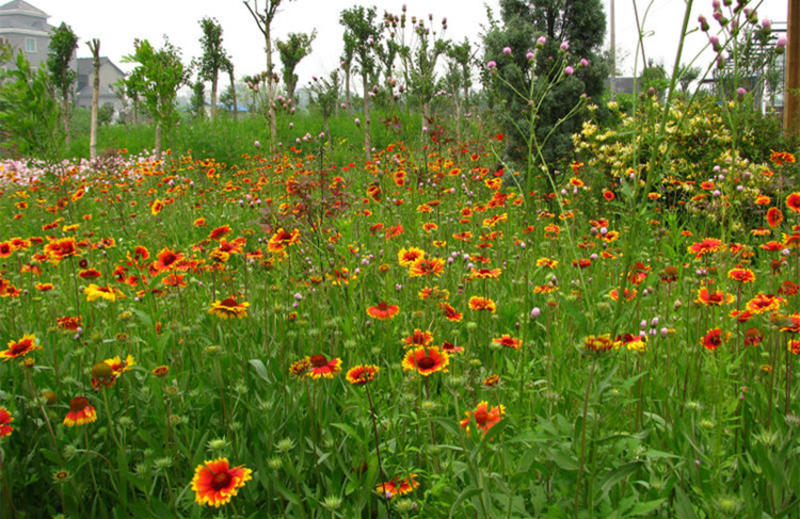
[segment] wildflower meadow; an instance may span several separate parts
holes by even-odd
[[[566,89],[593,65],[575,46],[535,32],[520,50],[487,34],[486,54],[471,65],[484,93],[467,118],[453,96],[428,97],[406,106],[382,90],[371,113],[324,113],[324,99],[306,109],[278,110],[275,141],[264,113],[205,122],[184,120],[181,139],[208,145],[169,147],[154,151],[121,142],[154,129],[148,125],[102,129],[109,150],[91,160],[67,155],[10,156],[0,163],[0,474],[0,517],[569,518],[800,518],[800,387],[794,372],[800,358],[800,197],[795,139],[775,128],[776,115],[760,113],[751,88],[722,94],[679,90],[681,55],[667,84],[624,95],[577,96],[560,119],[541,132],[538,124]],[[728,20],[764,33],[764,24],[743,6],[713,3],[720,52],[735,52],[740,37]]]

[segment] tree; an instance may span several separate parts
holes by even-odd
[[[70,137],[70,94],[76,78],[76,72],[70,68],[70,62],[78,44],[78,39],[70,26],[62,22],[60,26],[53,31],[50,41],[47,62],[47,68],[50,74],[52,83],[61,98],[64,129],[66,146],[69,147]]]
[[[362,77],[363,95],[364,141],[366,160],[370,161],[372,157],[371,146],[370,93],[368,81],[375,70],[375,55],[374,48],[380,38],[380,31],[375,22],[376,16],[376,7],[355,6],[343,11],[340,15],[340,22],[345,28],[345,43],[349,37],[353,45],[355,59]]]
[[[352,114],[351,86],[350,85],[352,66],[355,50],[355,43],[353,35],[345,32],[343,37],[344,43],[344,48],[343,53],[340,59],[340,64],[344,74],[344,78],[345,100],[348,112]]]
[[[497,64],[496,73],[509,83],[494,81],[493,104],[507,135],[507,153],[510,158],[518,160],[526,159],[530,122],[529,100],[522,99],[515,92],[529,93],[532,89],[543,93],[535,114],[534,131],[541,153],[536,160],[548,163],[567,157],[572,148],[571,136],[580,129],[585,111],[577,109],[586,97],[591,98],[598,104],[608,72],[608,65],[599,53],[604,41],[606,21],[601,0],[500,0],[502,27],[494,23],[484,37],[485,63],[493,61]],[[564,73],[565,60],[569,61],[572,74],[555,81],[556,75]],[[532,60],[527,55],[536,49]],[[507,47],[511,54],[502,51]],[[485,77],[491,75],[484,70]]]
[[[202,119],[205,115],[205,86],[203,80],[197,80],[192,85],[192,94],[189,103],[189,110],[193,117],[197,119]]]
[[[272,151],[275,151],[277,143],[277,117],[274,100],[275,100],[275,75],[273,67],[272,54],[272,36],[271,38],[272,25],[278,9],[283,0],[267,0],[262,12],[259,8],[259,4],[258,0],[243,0],[244,5],[249,11],[265,39],[267,74],[267,96],[270,132],[271,140],[270,146]]]
[[[332,138],[330,130],[329,121],[330,117],[335,113],[339,97],[340,83],[341,85],[339,70],[335,69],[330,75],[329,79],[314,77],[310,88],[312,101],[319,107],[322,117],[328,143],[332,145]]]
[[[456,111],[456,137],[460,143],[462,136],[461,130],[462,116],[468,105],[469,99],[469,89],[472,85],[471,68],[471,63],[474,57],[470,42],[466,38],[462,43],[451,45],[447,53],[447,70],[444,80],[445,89],[451,93]]]
[[[25,156],[36,155],[55,158],[60,150],[57,135],[59,120],[59,112],[58,103],[51,91],[47,69],[43,66],[33,70],[21,50],[16,57],[16,69],[0,72],[0,132],[3,138],[3,146],[12,152]]]
[[[100,67],[100,57],[99,53],[100,47],[100,43],[99,39],[94,39],[86,43],[92,54],[93,72],[92,83],[93,89],[91,105],[90,136],[90,159],[93,160],[97,158],[97,138],[98,124],[99,102],[99,91],[100,81],[99,77]]]
[[[238,119],[238,104],[233,61],[228,57],[224,68],[227,72],[229,77],[230,87],[229,85],[233,111],[234,119]]]
[[[423,120],[423,128],[428,124],[432,123],[430,104],[435,92],[436,82],[436,65],[439,58],[447,52],[450,46],[450,41],[442,36],[447,28],[446,18],[441,20],[441,29],[437,31],[426,26],[424,18],[412,17],[412,24],[413,38],[409,47],[403,46],[400,54],[404,61],[407,74],[406,79],[410,93],[421,107]],[[433,16],[429,15],[428,22],[433,24]]]
[[[287,90],[287,97],[293,100],[298,78],[294,71],[298,63],[311,52],[311,45],[316,36],[316,29],[309,33],[289,33],[286,40],[278,40],[276,44],[283,67],[283,80]]]
[[[199,21],[202,29],[203,34],[200,40],[203,52],[199,62],[199,75],[203,79],[211,82],[211,107],[210,116],[213,121],[216,116],[218,92],[218,82],[220,70],[224,70],[229,60],[222,45],[222,26],[214,19],[205,17]]]
[[[137,65],[128,77],[127,82],[139,98],[143,100],[145,112],[155,121],[155,142],[156,154],[160,156],[162,148],[162,132],[168,132],[177,120],[176,105],[177,90],[188,81],[189,75],[189,69],[183,65],[179,49],[174,46],[166,39],[162,48],[156,51],[147,39],[134,41],[135,50],[134,54],[123,57],[123,62]]]

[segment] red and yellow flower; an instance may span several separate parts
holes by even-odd
[[[519,350],[522,344],[522,341],[513,337],[508,334],[502,334],[501,337],[492,339],[492,343],[498,344],[502,346],[507,347]]]
[[[383,301],[376,305],[367,308],[366,312],[371,317],[383,321],[392,319],[399,311],[399,307],[396,305],[391,305]]]
[[[252,470],[242,466],[230,467],[227,458],[218,458],[214,460],[208,460],[197,466],[191,484],[191,489],[196,493],[195,500],[200,506],[207,505],[217,508],[228,503],[248,481],[252,479]]]
[[[488,311],[493,314],[496,312],[496,305],[492,299],[475,296],[469,298],[469,308],[474,311],[479,311],[484,310]]]
[[[465,429],[469,435],[469,428],[473,418],[477,427],[482,430],[484,435],[494,426],[501,421],[502,417],[505,413],[506,407],[501,405],[490,408],[487,401],[481,401],[476,407],[474,411],[465,411],[466,418],[460,420],[460,426]]]
[[[351,384],[356,386],[365,384],[372,381],[379,370],[379,367],[374,365],[357,365],[346,372],[346,380]]]
[[[96,421],[97,419],[96,411],[87,398],[81,396],[81,397],[74,397],[70,403],[70,408],[62,423],[68,427],[78,426],[88,424]]]
[[[325,355],[314,355],[308,358],[310,364],[307,371],[305,372],[307,377],[314,379],[326,378],[331,379],[341,371],[341,359],[337,358],[328,359]]]
[[[221,301],[215,301],[207,312],[223,319],[243,318],[247,316],[247,309],[250,305],[249,302],[238,302],[235,296],[231,296]]]
[[[35,335],[31,334],[24,334],[22,338],[16,341],[11,339],[7,344],[7,349],[3,351],[0,351],[0,357],[5,361],[23,357],[35,350],[42,348],[37,344]]]
[[[4,437],[9,436],[12,432],[14,428],[10,425],[13,421],[13,418],[8,410],[0,406],[0,437]]]
[[[425,376],[441,371],[446,372],[449,364],[449,355],[441,350],[437,346],[429,347],[420,346],[416,348],[408,350],[401,365],[405,371],[417,371],[420,375]]]

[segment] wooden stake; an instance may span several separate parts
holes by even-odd
[[[800,0],[788,0],[787,35],[787,40],[785,67],[786,72],[784,94],[784,130],[788,133],[795,135],[800,134],[800,9]]]

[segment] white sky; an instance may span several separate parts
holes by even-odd
[[[81,39],[78,56],[90,56],[85,42],[94,37],[101,39],[101,54],[108,56],[125,70],[130,70],[130,65],[120,65],[121,57],[132,52],[134,38],[146,38],[159,47],[165,34],[182,49],[185,62],[200,54],[200,35],[199,20],[205,16],[215,17],[222,23],[224,46],[233,57],[237,77],[265,70],[264,39],[241,0],[139,0],[135,3],[118,0],[27,0],[32,4],[48,13],[51,26],[66,21]],[[448,19],[448,36],[457,42],[468,36],[476,45],[480,42],[481,26],[486,24],[485,5],[496,7],[499,0],[285,0],[274,24],[275,37],[281,38],[290,32],[308,32],[316,28],[318,34],[311,54],[298,65],[299,87],[306,85],[313,75],[325,75],[337,66],[342,47],[342,28],[338,22],[338,12],[355,4],[378,6],[379,18],[384,10],[399,13],[402,5],[407,3],[409,15],[426,16],[432,12],[436,23],[445,15]],[[637,33],[632,2],[637,3],[640,15],[651,5],[644,29],[649,34],[645,42],[646,56],[671,68],[684,8],[683,0],[616,0],[616,40],[624,76],[632,73]],[[764,0],[758,10],[760,19],[767,17],[775,21],[786,21],[787,0]],[[696,2],[689,27],[696,27],[698,14],[704,13],[712,24],[710,1],[700,0]],[[703,34],[690,35],[685,56],[693,55],[707,42]],[[604,0],[607,16],[611,0]]]

